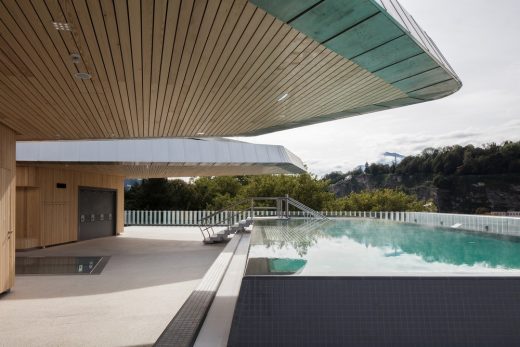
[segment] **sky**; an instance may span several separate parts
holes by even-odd
[[[332,171],[346,171],[366,162],[376,162],[382,160],[384,152],[395,152],[405,155],[417,154],[425,148],[461,144],[472,144],[479,145],[492,142],[500,143],[506,140],[520,141],[520,21],[517,17],[520,12],[520,0],[437,0],[433,1],[417,0],[400,0],[401,4],[411,13],[419,24],[432,38],[462,80],[463,86],[459,92],[440,100],[334,121],[253,137],[236,138],[247,142],[283,145],[301,158],[308,167],[309,171],[320,176]]]

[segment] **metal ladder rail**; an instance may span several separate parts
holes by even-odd
[[[235,222],[240,215],[244,215],[246,222],[249,217],[248,214],[251,210],[249,208],[242,210],[234,211],[222,210],[214,213],[204,218],[199,221],[199,228],[202,234],[204,240],[208,240],[216,234],[214,228],[215,227],[224,227],[230,232],[237,222]],[[214,216],[219,214],[225,212],[226,215],[223,219],[219,219],[218,222],[212,223],[203,224],[203,222],[210,220]],[[238,226],[240,226],[241,220],[238,221]],[[235,206],[239,204],[235,204]]]
[[[211,220],[211,218],[220,214],[224,212],[231,212],[236,206],[240,206],[246,204],[246,203],[251,204],[252,204],[252,200],[250,199],[246,199],[239,201],[229,206],[228,206],[224,209],[214,212],[209,215],[199,219],[197,223],[200,225],[202,225],[206,224],[206,221]],[[248,210],[249,208],[247,209],[241,209],[240,213],[241,212]]]
[[[314,210],[300,202],[292,198],[288,197],[286,198],[289,203],[290,204],[297,208],[298,208],[303,211],[308,213],[314,217],[320,219],[328,219],[327,217],[317,211]]]
[[[284,214],[283,209],[279,210],[280,205],[278,203],[285,201],[286,208],[285,217],[289,219],[289,205],[290,205],[308,214],[318,220],[328,220],[327,217],[302,203],[288,196],[283,197],[253,197],[237,202],[230,206],[202,218],[198,222],[200,231],[203,237],[204,241],[209,240],[215,236],[214,226],[221,226],[226,227],[228,231],[231,231],[232,225],[237,217],[241,214],[247,215],[250,211],[250,217],[254,219],[256,207],[254,202],[259,201],[276,201],[278,207],[257,207],[264,209],[276,209],[279,211],[278,218],[282,218]],[[245,204],[249,205],[249,208],[238,211],[233,211],[234,207],[246,205]],[[218,221],[212,222],[213,217],[219,216]],[[221,213],[225,213],[225,218],[220,218]]]

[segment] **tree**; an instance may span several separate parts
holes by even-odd
[[[334,184],[344,179],[345,179],[346,176],[347,175],[340,171],[334,171],[325,175],[324,174],[323,180],[327,180],[331,183],[329,184]]]
[[[171,200],[173,191],[171,190],[167,179],[160,178],[144,179],[141,184],[133,186],[131,188],[125,195],[125,209],[151,210],[171,209],[172,205]]]
[[[343,210],[356,211],[436,211],[436,208],[432,201],[420,201],[415,196],[407,194],[399,190],[387,189],[380,189],[356,193],[352,193],[347,197],[339,199],[339,202]]]
[[[319,180],[316,176],[306,173],[299,175],[284,175],[262,176],[252,176],[248,185],[244,185],[237,197],[244,199],[250,197],[281,197],[288,195],[314,209],[320,210],[331,204],[335,198],[334,194],[328,191],[329,181]]]

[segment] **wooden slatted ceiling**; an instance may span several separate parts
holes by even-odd
[[[245,0],[31,0],[0,0],[0,121],[18,132],[18,139],[71,139],[194,136],[229,136],[254,133],[268,128],[289,127],[311,118],[404,98],[406,94],[353,62],[335,53]],[[69,23],[72,31],[57,31],[52,22]],[[93,76],[90,80],[74,79],[75,72],[87,72]],[[71,53],[79,53],[82,58],[80,64],[73,64]],[[281,101],[277,100],[286,93],[288,97]]]

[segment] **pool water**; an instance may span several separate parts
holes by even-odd
[[[315,221],[294,219],[289,221],[277,220],[268,220],[256,221],[252,233],[246,275],[336,276],[465,276],[520,276],[520,238],[507,237],[435,227],[378,220],[360,219],[343,219],[324,221]]]

